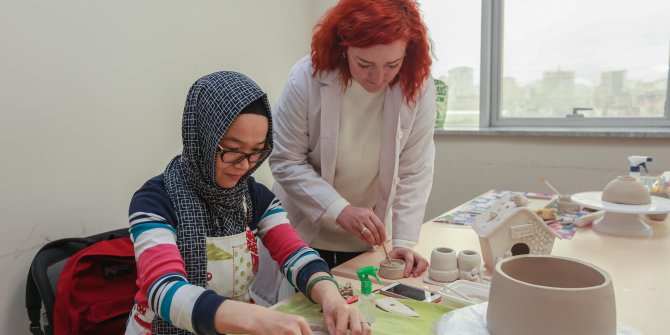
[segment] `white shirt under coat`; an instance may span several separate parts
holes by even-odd
[[[273,113],[274,149],[269,159],[275,182],[272,190],[282,202],[292,224],[301,237],[308,243],[313,242],[323,227],[322,222],[333,222],[348,202],[334,187],[341,119],[342,89],[338,72],[330,72],[312,78],[313,70],[310,57],[306,56],[291,69],[288,80],[277,101]],[[381,118],[381,134],[379,152],[378,195],[373,207],[375,214],[385,223],[387,216],[392,215],[392,242],[394,247],[412,247],[417,243],[424,218],[426,204],[432,184],[434,161],[434,145],[433,138],[436,113],[436,93],[432,78],[428,78],[424,83],[418,104],[411,109],[404,101],[399,83],[385,90]]]
[[[336,218],[347,205],[364,208],[373,208],[379,197],[379,185],[378,180],[380,161],[381,133],[381,124],[385,89],[375,93],[368,93],[357,81],[352,81],[350,86],[342,94],[335,173],[333,186],[340,195],[342,199],[331,204],[319,221],[321,228],[314,240],[310,243],[313,248],[336,251],[357,252],[365,251],[370,249],[370,244],[353,236],[336,224]]]

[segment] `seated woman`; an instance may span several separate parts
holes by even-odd
[[[326,264],[293,230],[281,205],[272,192],[249,176],[267,157],[272,149],[271,115],[267,97],[256,84],[244,75],[233,72],[216,72],[195,81],[188,94],[183,116],[183,152],[169,163],[164,173],[147,181],[133,196],[129,209],[130,230],[137,261],[139,290],[135,298],[136,302],[129,319],[126,334],[182,334],[190,332],[200,334],[235,333],[258,334],[312,334],[303,317],[283,313],[250,303],[249,286],[258,268],[256,237],[261,239],[289,281],[312,301],[322,305],[325,323],[330,334],[344,334],[348,329],[353,334],[370,334],[369,324],[361,320],[359,312],[344,302]]]

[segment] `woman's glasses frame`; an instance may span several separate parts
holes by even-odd
[[[236,150],[232,150],[223,148],[220,144],[217,144],[219,155],[222,162],[230,164],[237,164],[241,162],[246,159],[251,165],[266,158],[271,153],[271,149],[266,147],[260,150],[254,151],[250,153],[246,153],[241,151]]]

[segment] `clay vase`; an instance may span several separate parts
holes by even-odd
[[[457,261],[457,252],[451,248],[442,247],[432,249],[428,271],[429,278],[434,281],[441,282],[451,282],[459,278],[459,273]]]
[[[615,300],[612,282],[608,273],[592,265],[575,259],[545,255],[519,255],[501,260],[495,267],[492,279],[486,319],[489,331],[495,335],[556,335],[571,334],[616,335],[616,319]]]
[[[405,261],[400,259],[390,258],[390,265],[387,259],[383,259],[380,263],[378,274],[382,277],[388,279],[394,280],[396,279],[400,279],[404,277]]]
[[[481,282],[480,273],[482,259],[481,256],[478,252],[471,250],[463,250],[459,253],[457,261],[459,272],[459,278],[465,280],[477,282]]]
[[[651,203],[651,197],[649,192],[644,185],[632,176],[620,176],[606,184],[601,197],[603,201],[620,204],[633,205],[643,205]]]

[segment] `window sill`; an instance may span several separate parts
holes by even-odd
[[[469,128],[465,127],[435,128],[435,135],[472,136],[526,136],[567,137],[608,137],[631,138],[670,138],[670,127],[626,128],[594,128],[558,127],[554,128],[532,127],[511,127],[479,128],[475,127]]]

